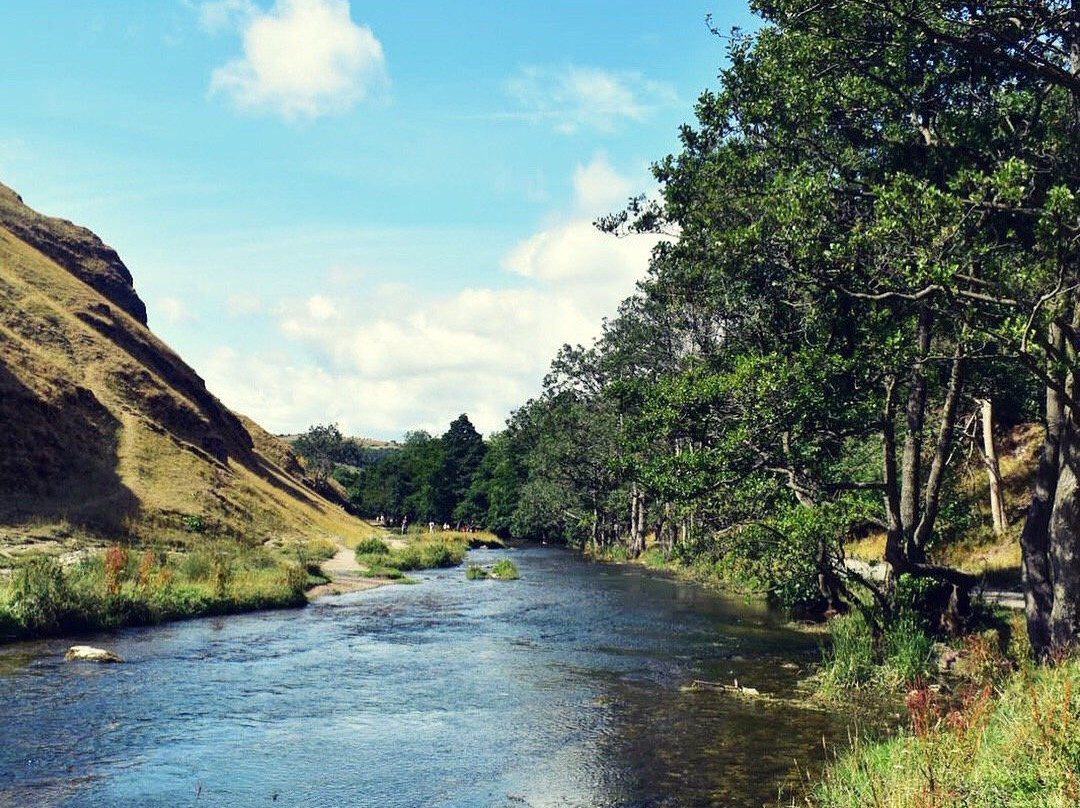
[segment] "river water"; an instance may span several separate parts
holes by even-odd
[[[589,563],[566,551],[536,546],[505,551],[472,551],[470,561],[487,564],[507,552],[522,573],[521,581],[467,581],[462,568],[416,574],[418,582],[321,599],[304,609],[205,619],[77,639],[114,650],[127,660],[118,666],[62,661],[69,639],[0,646],[0,806],[143,808],[186,806],[344,808],[620,808],[778,805],[778,783],[795,784],[820,768],[825,746],[846,736],[842,717],[797,706],[790,700],[797,680],[817,656],[816,642],[759,607],[625,567]],[[693,681],[734,681],[775,698],[748,699],[712,689],[687,689]]]

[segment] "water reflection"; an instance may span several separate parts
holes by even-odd
[[[65,640],[0,648],[0,714],[6,742],[0,746],[0,805],[87,806],[263,805],[440,807],[757,806],[776,803],[776,783],[795,778],[795,762],[813,770],[822,756],[822,737],[843,737],[842,720],[783,702],[743,700],[717,691],[683,689],[695,679],[747,682],[767,693],[787,695],[816,649],[814,640],[787,630],[767,612],[693,587],[618,568],[591,565],[568,553],[545,548],[512,550],[522,581],[466,581],[461,569],[425,574],[417,586],[391,587],[321,601],[304,610],[200,621],[91,638],[125,656],[126,664],[108,667],[60,662]],[[489,564],[494,554],[482,550],[474,560]]]

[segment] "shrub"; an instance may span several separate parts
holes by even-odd
[[[383,565],[403,571],[449,567],[459,565],[464,559],[466,544],[463,540],[441,539],[433,541],[425,541],[411,544],[403,548],[393,550],[383,561]]]
[[[463,545],[440,541],[422,544],[420,552],[422,568],[438,568],[456,566],[463,561],[465,551]]]
[[[503,558],[495,562],[491,572],[491,576],[498,579],[507,580],[518,579],[520,576],[517,568],[513,561],[507,558]]]
[[[11,603],[11,612],[18,624],[30,633],[50,633],[59,629],[65,622],[70,606],[70,594],[62,567],[54,558],[40,557],[29,561],[15,571]]]
[[[390,554],[389,546],[380,537],[368,537],[360,541],[356,547],[355,552],[358,559],[368,556],[382,556]]]

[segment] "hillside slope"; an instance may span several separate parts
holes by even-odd
[[[298,477],[299,466],[288,448],[223,406],[207,389],[202,379],[146,327],[146,308],[134,290],[130,274],[115,252],[86,229],[33,212],[14,192],[0,184],[0,423],[0,541],[77,533],[91,538],[176,541],[193,532],[265,544],[324,536],[347,542],[367,529],[306,486]]]

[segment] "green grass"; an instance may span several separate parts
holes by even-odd
[[[135,553],[117,545],[66,567],[50,556],[36,556],[22,563],[0,582],[0,640],[149,624],[198,616],[304,605],[308,572],[303,566],[264,549],[230,542],[219,542],[187,552],[146,549]]]
[[[933,641],[923,628],[921,621],[912,614],[902,614],[885,627],[883,636],[876,638],[860,612],[832,617],[829,622],[829,641],[822,650],[823,664],[817,678],[817,685],[822,695],[828,699],[844,700],[854,689],[872,688],[885,692],[895,692],[930,675],[934,664],[932,652]]]
[[[410,534],[404,546],[397,542],[394,547],[381,538],[374,537],[361,541],[356,548],[356,560],[371,576],[401,579],[406,571],[457,566],[463,562],[468,545],[467,539],[457,534],[444,534],[431,537],[427,534]]]
[[[814,790],[808,804],[817,808],[926,808],[930,806],[979,808],[1065,808],[1080,805],[1080,660],[1072,659],[1050,667],[1025,666],[996,689],[991,683],[968,690],[958,701],[951,702],[926,688],[909,691],[907,702],[911,727],[897,738],[881,744],[861,743],[830,766]]]
[[[466,571],[466,579],[473,580],[492,578],[499,580],[515,580],[521,577],[515,564],[510,559],[502,558],[495,562],[490,568],[475,564],[470,564]]]
[[[520,578],[519,572],[513,561],[507,558],[503,558],[496,561],[492,568],[491,577],[503,580],[514,580]]]

